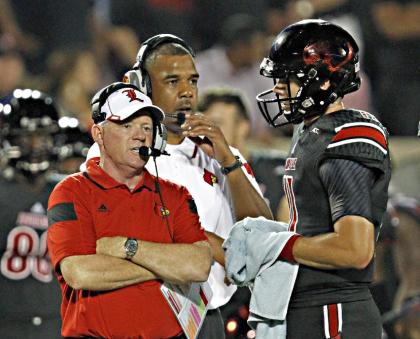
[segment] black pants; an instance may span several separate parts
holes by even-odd
[[[304,338],[319,339],[331,338],[332,339],[380,339],[382,332],[381,317],[378,309],[372,298],[368,300],[328,305],[303,308],[289,308],[287,316],[287,339],[300,339]]]
[[[220,310],[218,308],[213,310],[208,310],[207,314],[199,333],[197,339],[225,339],[224,323],[221,314]]]

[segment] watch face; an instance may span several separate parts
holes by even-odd
[[[134,256],[136,252],[138,247],[138,243],[136,239],[129,238],[125,243],[125,247],[127,256],[130,257]]]
[[[130,251],[135,251],[136,247],[137,248],[136,244],[137,245],[135,241],[131,240],[130,239],[127,243],[127,249]]]

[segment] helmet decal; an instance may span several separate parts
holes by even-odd
[[[344,48],[340,47],[337,50],[338,53],[332,53],[330,49],[329,50],[329,45],[324,42],[319,43],[314,43],[309,45],[304,48],[303,55],[303,60],[306,65],[314,64],[320,61],[328,66],[328,71],[333,73],[338,71],[341,67],[347,64],[353,57],[353,49],[351,45],[347,42],[347,52]],[[336,58],[339,60],[343,58],[345,59],[335,65],[333,64]]]

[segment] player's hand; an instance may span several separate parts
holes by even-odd
[[[99,254],[107,255],[117,257],[122,259],[126,258],[126,253],[124,245],[127,239],[128,238],[119,236],[114,236],[116,237],[105,237],[101,238],[96,241],[96,253]]]
[[[207,154],[212,153],[211,155],[219,162],[221,166],[228,166],[234,163],[236,159],[231,151],[227,142],[220,128],[214,124],[211,120],[207,119],[202,113],[197,113],[193,114],[187,114],[185,122],[181,127],[183,130],[183,135],[187,137],[197,138],[202,137],[208,138],[212,145],[211,150],[206,151]],[[203,148],[211,145],[206,146],[203,142]]]

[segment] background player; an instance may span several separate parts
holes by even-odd
[[[55,338],[59,336],[61,323],[59,316],[60,293],[57,282],[53,278],[52,266],[47,252],[46,239],[48,224],[46,213],[48,197],[56,182],[51,174],[56,166],[56,158],[54,154],[54,139],[59,131],[58,121],[59,117],[58,111],[51,97],[36,90],[24,89],[16,89],[11,96],[0,103],[0,171],[0,218],[1,222],[0,243],[1,266],[0,283],[0,297],[1,301],[0,314],[1,336],[5,338]]]

